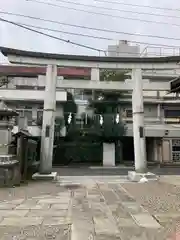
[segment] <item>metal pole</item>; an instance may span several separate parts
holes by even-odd
[[[134,145],[135,165],[135,171],[141,173],[145,173],[146,171],[147,166],[146,155],[146,150],[144,124],[144,116],[143,95],[143,89],[142,74],[142,70],[140,69],[133,69],[132,71],[133,91],[132,97],[133,115],[133,127]]]
[[[55,65],[49,65],[47,66],[46,75],[46,83],[45,92],[44,105],[43,118],[43,122],[41,138],[41,146],[40,167],[40,173],[43,174],[50,174],[52,170],[53,147],[54,141],[54,133],[55,121],[56,101],[56,92],[57,72],[57,66]]]

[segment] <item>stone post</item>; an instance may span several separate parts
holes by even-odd
[[[147,166],[146,153],[146,146],[145,141],[146,141],[145,137],[144,120],[144,115],[143,94],[143,89],[142,74],[142,70],[140,69],[132,69],[132,73],[133,89],[132,97],[133,117],[133,127],[134,145],[135,165],[135,171],[141,173],[145,173],[146,171]]]
[[[51,174],[52,170],[53,151],[54,137],[55,116],[56,106],[56,92],[57,72],[57,66],[53,65],[48,65],[47,67],[46,78],[45,97],[44,101],[43,122],[41,140],[41,147],[40,168],[40,174]]]

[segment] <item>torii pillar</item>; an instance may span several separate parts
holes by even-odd
[[[132,72],[133,89],[132,98],[133,118],[133,126],[134,146],[135,164],[135,168],[136,172],[145,173],[146,171],[147,166],[146,153],[146,143],[144,127],[144,113],[143,92],[142,71],[141,69],[133,69]]]
[[[154,174],[147,172],[147,166],[146,145],[145,129],[144,120],[144,113],[143,92],[143,86],[142,73],[142,69],[138,68],[134,68],[133,70],[132,68],[132,79],[133,89],[132,98],[133,120],[133,129],[134,147],[135,167],[135,171],[132,171],[128,172],[128,176],[130,180],[138,182],[141,181],[156,180],[157,178]]]
[[[57,175],[57,173],[53,172],[52,171],[53,149],[54,141],[54,128],[55,124],[56,104],[56,93],[57,71],[57,66],[55,65],[48,65],[46,71],[46,83],[44,101],[43,122],[42,130],[41,135],[41,143],[40,164],[40,172],[33,175],[33,179],[56,179]]]

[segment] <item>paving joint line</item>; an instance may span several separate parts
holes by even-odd
[[[103,194],[98,183],[96,183],[97,187],[98,188],[101,195],[104,200],[105,203],[108,209],[112,219],[115,223],[118,230],[119,230],[119,228],[117,220],[113,215],[111,210],[108,204],[107,203],[107,202],[104,195]]]
[[[92,206],[89,201],[88,198],[88,190],[86,187],[86,196],[88,203],[88,205],[90,210],[91,218],[93,225],[93,231],[94,237],[90,236],[91,238],[88,240],[93,240],[96,235],[97,235],[95,229],[95,224],[94,220],[93,215],[91,212]]]
[[[158,222],[155,216],[150,214],[150,212],[143,207],[142,204],[139,204],[134,197],[135,196],[133,196],[121,185],[120,187],[125,194],[134,200],[134,204],[135,203],[141,207],[144,212],[145,210],[145,213],[152,217],[154,220],[155,221],[159,224],[162,229],[162,226],[159,221]],[[133,219],[134,219],[134,215],[130,213],[129,213]]]

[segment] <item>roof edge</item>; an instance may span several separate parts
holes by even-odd
[[[79,61],[102,62],[107,62],[121,63],[119,62],[126,63],[157,63],[180,62],[180,56],[157,57],[107,57],[93,56],[77,55],[59,54],[49,53],[37,52],[22,50],[10,48],[2,47],[0,47],[0,50],[3,55],[7,57],[9,55],[19,56],[24,57],[41,58],[50,59]]]

